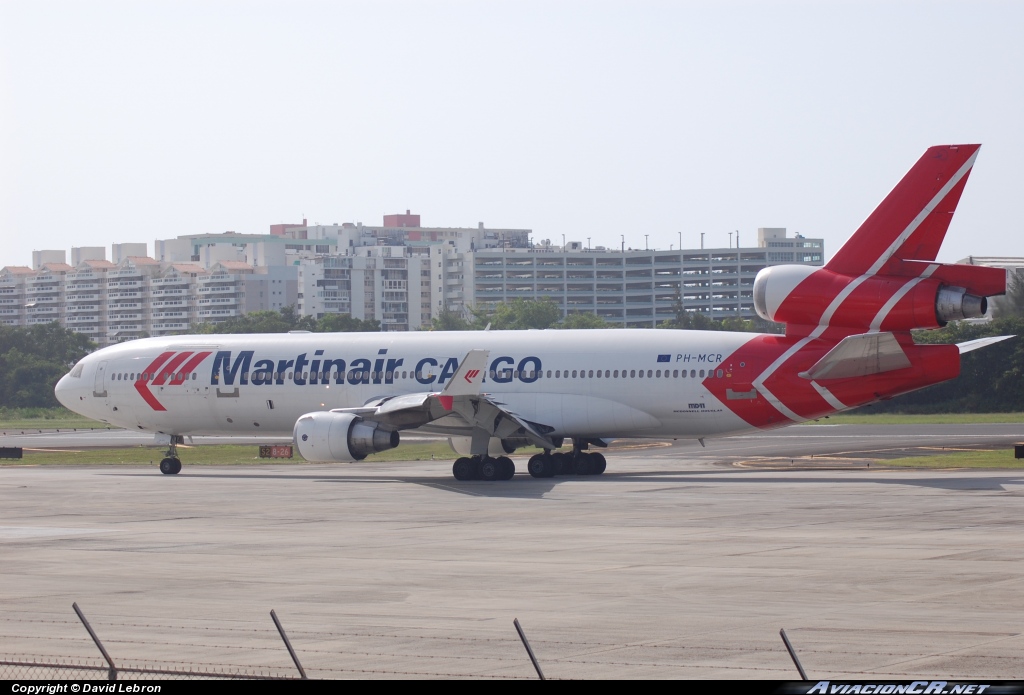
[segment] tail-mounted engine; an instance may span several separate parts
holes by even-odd
[[[907,275],[869,275],[853,277],[824,268],[788,265],[763,268],[756,276],[753,290],[755,310],[765,320],[782,322],[791,325],[815,326],[822,325],[860,330],[905,331],[913,329],[943,327],[948,321],[982,317],[988,309],[986,297],[1005,293],[1005,273],[1002,269],[977,266],[931,264],[921,261],[906,261],[900,267]]]
[[[364,420],[352,414],[319,411],[303,415],[297,420],[293,430],[294,440],[300,454],[306,460],[312,462],[350,462],[364,459],[367,455],[397,447],[400,439],[398,431],[382,429],[380,423]]]

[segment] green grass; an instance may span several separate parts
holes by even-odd
[[[869,414],[839,414],[806,423],[810,425],[833,424],[894,425],[917,424],[969,424],[992,423],[1024,423],[1024,413],[972,413],[964,414],[952,413],[930,414],[875,413]]]
[[[156,465],[164,455],[163,447],[150,446],[144,447],[110,448],[89,448],[74,450],[46,450],[24,449],[22,459],[0,459],[0,466],[95,465]],[[294,459],[260,459],[257,445],[210,445],[187,447],[178,445],[178,453],[185,466],[206,465],[303,464],[307,463],[296,453]],[[396,449],[368,456],[366,460],[373,462],[431,460],[432,456],[438,460],[450,462],[455,456],[446,442],[413,443],[402,444]]]
[[[877,463],[882,466],[945,469],[957,469],[961,468],[980,469],[1024,469],[1024,459],[1015,459],[1013,449],[995,450],[955,451],[948,453],[883,460]]]
[[[110,428],[110,426],[92,419],[86,418],[62,407],[56,408],[0,408],[0,433],[9,433],[34,430],[77,429],[99,429]]]

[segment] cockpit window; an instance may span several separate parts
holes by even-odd
[[[73,378],[80,378],[82,374],[84,367],[83,362],[78,362],[73,368],[68,375]]]

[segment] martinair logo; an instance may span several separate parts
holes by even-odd
[[[465,381],[472,383],[481,372],[480,370],[469,370],[464,377]]]
[[[150,389],[154,386],[181,386],[185,384],[189,374],[212,352],[206,351],[197,353],[189,352],[164,352],[149,364],[142,373],[138,374],[134,387],[151,408],[158,411],[167,410],[157,399]]]

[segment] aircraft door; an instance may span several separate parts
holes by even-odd
[[[105,378],[108,362],[106,361],[102,361],[97,366],[94,379],[93,397],[107,398],[107,393],[105,385]]]

